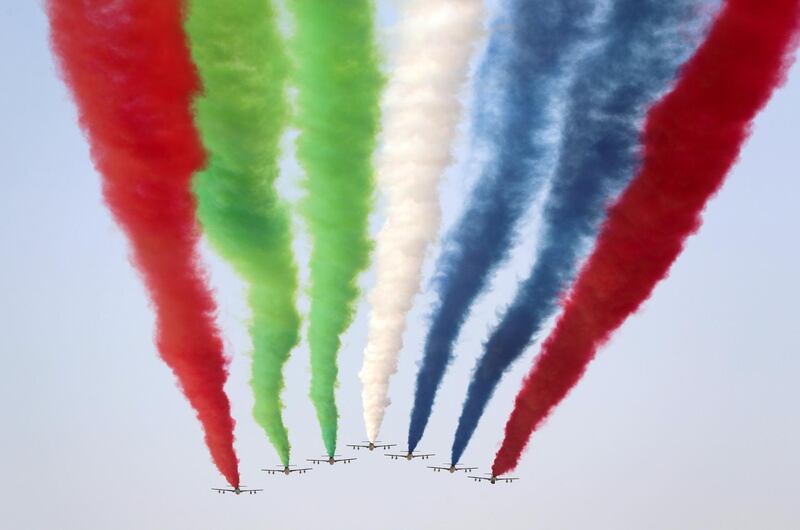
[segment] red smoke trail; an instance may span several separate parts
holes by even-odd
[[[675,88],[649,111],[643,135],[644,159],[639,174],[610,211],[595,248],[576,281],[555,328],[542,347],[542,351],[523,384],[506,427],[504,440],[492,466],[493,474],[500,475],[514,469],[531,434],[578,381],[599,347],[647,298],[680,253],[687,237],[699,229],[701,213],[708,199],[715,193],[736,159],[754,117],[784,78],[796,42],[800,0],[728,0],[696,55],[684,67]]]
[[[161,356],[172,369],[203,426],[207,444],[216,465],[232,486],[239,485],[238,462],[233,447],[233,421],[223,386],[228,375],[221,340],[214,323],[215,305],[198,263],[197,245],[200,235],[195,220],[195,205],[190,186],[192,174],[204,164],[204,154],[190,114],[190,105],[198,84],[183,32],[182,2],[167,0],[127,0],[112,2],[104,0],[47,0],[46,9],[50,19],[52,47],[77,104],[81,125],[88,137],[94,162],[102,176],[104,197],[115,218],[130,240],[134,263],[144,279],[157,315],[157,345]]]

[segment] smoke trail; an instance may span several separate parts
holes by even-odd
[[[390,376],[396,371],[406,316],[419,289],[421,270],[428,245],[438,232],[440,217],[438,190],[439,177],[451,161],[451,145],[461,113],[458,93],[467,76],[473,45],[481,33],[484,0],[415,0],[404,9],[400,31],[400,49],[385,98],[384,145],[377,172],[379,182],[386,192],[389,202],[386,221],[377,239],[376,266],[376,283],[370,295],[372,310],[362,369],[359,375],[363,385],[362,396],[368,438],[374,441],[377,437],[388,401],[387,396]]]
[[[523,384],[506,427],[503,443],[495,458],[492,471],[497,476],[514,468],[532,432],[578,381],[597,350],[637,307],[645,300],[679,254],[687,237],[699,228],[701,211],[709,198],[718,189],[736,159],[754,116],[766,103],[775,87],[782,81],[796,40],[800,13],[799,0],[763,2],[756,0],[728,0],[703,45],[683,69],[675,88],[649,111],[643,134],[644,149],[643,164],[635,179],[612,208],[598,238],[597,246],[582,269],[553,333],[545,341],[542,352]]]
[[[291,249],[290,217],[274,186],[278,174],[279,140],[289,118],[284,86],[288,76],[288,62],[273,7],[269,1],[192,0],[186,26],[190,38],[192,54],[199,69],[204,91],[196,103],[196,118],[209,158],[207,167],[196,175],[194,189],[198,200],[200,220],[213,245],[249,284],[248,299],[252,314],[250,333],[253,343],[252,376],[251,383],[255,400],[253,414],[275,448],[283,464],[289,464],[290,444],[282,416],[283,367],[299,338],[300,317],[296,308],[297,272]]]
[[[595,2],[588,0],[512,0],[506,14],[508,22],[498,27],[492,37],[477,80],[478,141],[488,146],[491,156],[468,200],[468,204],[454,230],[448,235],[436,268],[435,288],[438,298],[425,344],[422,363],[417,376],[415,398],[409,429],[408,446],[413,450],[421,438],[428,421],[436,392],[452,355],[452,347],[472,303],[484,289],[492,273],[507,257],[520,219],[550,173],[555,141],[551,130],[555,124],[552,108],[576,57],[590,35]],[[480,88],[484,85],[501,86],[499,99],[497,92]]]
[[[309,335],[312,374],[310,395],[316,410],[327,452],[331,455],[335,453],[338,416],[334,392],[338,373],[337,356],[340,345],[340,336],[352,320],[358,295],[357,276],[367,266],[371,244],[368,235],[368,215],[372,204],[373,184],[371,157],[375,146],[379,119],[379,97],[383,82],[373,38],[373,3],[368,0],[351,0],[347,2],[320,2],[316,0],[294,0],[286,5],[295,16],[295,35],[292,42],[296,65],[294,77],[298,90],[297,106],[299,133],[296,156],[308,174],[305,184],[308,193],[302,208],[314,243],[310,264],[311,282],[311,305]]]
[[[239,484],[238,462],[233,446],[234,423],[223,387],[228,374],[220,337],[214,323],[215,305],[199,264],[197,249],[199,231],[194,219],[195,204],[190,189],[191,174],[203,165],[204,154],[191,119],[190,105],[197,83],[182,28],[182,7],[180,1],[150,0],[108,2],[97,0],[74,2],[49,0],[45,5],[50,20],[52,47],[78,108],[81,125],[88,137],[94,162],[102,176],[103,196],[113,215],[130,240],[135,267],[141,273],[156,312],[156,343],[161,356],[173,372],[203,426],[206,441],[216,466],[234,488]]]
[[[472,435],[485,408],[503,374],[518,357],[556,309],[559,294],[573,278],[580,255],[588,242],[593,237],[605,213],[605,205],[633,176],[636,163],[635,154],[641,122],[647,107],[666,89],[702,34],[696,27],[689,28],[699,0],[616,0],[603,30],[604,40],[602,47],[582,60],[570,89],[560,159],[545,206],[537,251],[537,259],[528,278],[520,285],[514,301],[490,336],[473,374],[454,438],[451,462],[458,462]]]

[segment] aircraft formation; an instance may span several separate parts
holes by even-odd
[[[430,465],[426,467],[436,472],[446,472],[453,474],[460,472],[467,474],[478,469],[477,467],[463,466],[456,463],[449,462],[441,465]],[[294,473],[303,474],[313,469],[309,467],[299,467],[290,464],[268,468],[263,468],[262,471],[270,475],[280,474],[288,476]],[[488,473],[481,475],[468,475],[468,478],[478,482],[485,482],[491,485],[499,483],[510,483],[519,479],[518,477],[498,476]],[[409,450],[404,453],[383,453],[392,460],[403,460],[412,461],[417,459],[425,460],[436,455],[432,453],[420,453]],[[358,459],[354,457],[341,458],[341,455],[331,455],[318,458],[311,458],[306,460],[315,464],[327,463],[332,466],[338,463],[348,464]],[[365,441],[361,444],[346,444],[354,450],[366,449],[372,451],[379,449],[388,450],[398,444]],[[243,487],[210,488],[220,494],[231,493],[238,495],[245,493],[254,495],[264,489],[250,489]]]
[[[600,349],[649,298],[702,223],[704,209],[735,163],[754,119],[784,79],[800,39],[800,0],[706,2],[702,0],[518,0],[487,10],[484,0],[409,0],[398,13],[397,56],[386,72],[375,29],[380,26],[374,0],[285,2],[294,35],[285,35],[275,0],[236,3],[223,0],[80,1],[45,0],[51,43],[62,77],[73,96],[110,212],[130,242],[131,260],[145,283],[156,317],[156,346],[201,422],[211,459],[230,486],[219,493],[257,493],[241,489],[231,404],[225,389],[228,363],[214,295],[201,259],[201,234],[245,283],[251,318],[253,415],[284,464],[290,463],[290,434],[283,418],[282,395],[285,364],[305,339],[310,362],[310,392],[326,456],[309,459],[312,464],[352,463],[336,454],[340,407],[336,398],[340,339],[354,321],[361,294],[359,276],[374,267],[360,377],[366,443],[350,445],[355,450],[391,449],[378,441],[411,310],[425,285],[424,266],[429,249],[437,249],[430,287],[435,300],[427,318],[408,425],[407,452],[385,454],[393,460],[428,460],[433,454],[416,453],[448,369],[458,353],[476,361],[459,410],[448,411],[454,430],[448,465],[432,469],[454,473],[484,414],[493,411],[497,385],[532,345],[538,350],[516,397],[488,476],[469,476],[479,482],[509,482],[529,440],[583,376]],[[503,303],[485,338],[459,353],[458,339],[477,303],[500,275],[519,286]],[[440,183],[454,162],[457,133],[463,120],[469,120],[468,157],[455,179],[474,182],[447,230],[442,225]],[[299,272],[295,228],[302,226],[311,243],[307,282]],[[521,281],[507,266],[519,243],[534,260]],[[302,200],[284,198],[276,183],[284,171],[304,192]],[[387,200],[382,227],[373,238],[370,220],[379,195]],[[516,236],[533,215],[540,217],[535,243]],[[284,150],[282,139],[290,126],[296,128],[295,150]],[[471,109],[461,108],[464,87],[473,89]],[[300,293],[309,294],[309,315],[301,315]],[[273,473],[305,473],[285,465]]]

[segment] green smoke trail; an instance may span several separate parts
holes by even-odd
[[[315,407],[328,454],[335,453],[338,416],[334,393],[338,371],[336,361],[341,334],[351,322],[358,293],[357,276],[368,264],[371,243],[368,237],[368,219],[373,193],[373,174],[371,156],[375,146],[379,120],[379,98],[383,84],[373,32],[374,5],[368,0],[329,1],[311,0],[291,0],[286,4],[294,16],[295,28],[292,49],[295,60],[294,80],[298,91],[296,123],[301,131],[297,141],[297,158],[308,174],[305,184],[308,194],[302,206],[313,242],[311,261],[311,306],[309,331],[312,377],[310,395]]]
[[[297,272],[291,249],[290,215],[277,195],[274,184],[278,174],[279,141],[288,119],[288,105],[284,94],[289,67],[284,44],[277,27],[276,14],[269,0],[190,0],[186,26],[193,56],[202,80],[204,93],[196,102],[196,121],[209,156],[207,167],[195,176],[194,185],[201,224],[214,246],[249,284],[248,300],[252,313],[250,332],[253,341],[252,384],[255,400],[254,415],[276,449],[283,464],[288,464],[290,447],[287,430],[282,419],[280,394],[284,385],[282,368],[299,339],[300,318],[296,308]]]

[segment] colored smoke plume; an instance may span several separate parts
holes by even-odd
[[[295,33],[291,41],[294,63],[293,79],[297,89],[297,157],[307,176],[304,183],[307,193],[302,208],[313,243],[310,265],[311,285],[310,290],[311,306],[308,336],[311,359],[311,398],[316,410],[325,446],[329,456],[335,453],[338,423],[338,414],[335,397],[338,372],[337,358],[341,343],[340,337],[352,321],[359,292],[358,274],[367,267],[372,246],[368,233],[368,217],[374,197],[372,155],[375,148],[380,115],[379,102],[383,81],[374,40],[374,5],[370,0],[327,1],[311,0],[293,0],[286,5],[294,17]]]
[[[218,330],[214,322],[215,304],[198,261],[199,230],[195,220],[195,203],[190,188],[192,174],[204,164],[204,154],[191,117],[190,106],[198,84],[183,31],[182,2],[176,0],[70,1],[48,0],[45,7],[50,20],[52,46],[64,78],[76,102],[81,126],[87,134],[94,163],[101,175],[104,198],[115,219],[130,241],[133,263],[142,276],[156,314],[156,344],[162,358],[172,370],[203,427],[212,459],[231,486],[239,486],[238,462],[234,449],[234,423],[223,387],[227,377],[227,364]]]
[[[195,103],[196,120],[208,155],[208,165],[195,177],[194,190],[198,200],[198,214],[203,228],[214,248],[227,260],[248,285],[247,299],[251,310],[250,334],[253,345],[251,385],[254,397],[254,418],[266,433],[284,466],[289,463],[290,445],[282,414],[281,392],[284,387],[283,368],[299,339],[301,318],[296,307],[297,271],[291,248],[292,237],[289,211],[277,195],[275,181],[279,173],[280,139],[289,118],[285,89],[289,68],[284,41],[278,30],[275,11],[270,1],[190,0],[186,26],[193,56],[204,88]]]
[[[466,81],[474,45],[482,33],[483,0],[415,0],[402,10],[399,34],[400,47],[385,97],[384,144],[377,168],[378,182],[388,198],[387,219],[377,238],[376,260],[376,282],[370,294],[371,311],[367,341],[361,374],[364,417],[368,438],[373,441],[377,438],[388,401],[389,379],[396,371],[407,314],[420,287],[422,268],[428,246],[438,235],[440,220],[438,186],[440,177],[452,159],[452,144],[461,115],[459,91]]]

